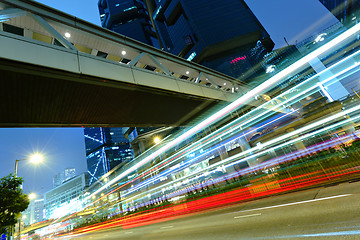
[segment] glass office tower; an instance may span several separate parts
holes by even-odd
[[[274,45],[268,34],[243,0],[229,0],[220,2],[215,0],[132,0],[123,1],[107,0],[100,0],[98,4],[101,18],[102,26],[114,31],[156,47],[160,47],[166,51],[234,77],[246,80],[265,70],[257,63],[269,52],[273,49]],[[154,44],[155,36],[159,39],[159,44]]]
[[[148,12],[143,1],[139,0],[99,0],[98,5],[102,27],[109,29],[113,31],[134,39],[153,46],[157,47],[159,46],[155,31],[152,26]]]
[[[107,128],[97,127],[95,128],[84,128],[85,143],[86,149],[87,164],[89,176],[89,185],[94,183],[116,166],[125,164],[133,159],[133,152],[130,146],[129,141],[123,136],[127,128]]]
[[[268,34],[243,0],[229,0],[225,1],[207,0],[159,0],[152,16],[161,39],[166,51],[224,73],[239,78],[250,77],[263,70],[261,67],[255,68],[258,62],[262,60],[262,57],[273,49],[274,45]]]

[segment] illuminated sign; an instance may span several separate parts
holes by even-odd
[[[232,64],[238,63],[237,62],[242,60],[246,60],[246,56],[240,56],[242,57],[238,57],[230,61],[231,65]]]

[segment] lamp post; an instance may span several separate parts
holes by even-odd
[[[25,159],[20,159],[15,161],[15,172],[14,174],[16,179],[17,175],[18,163],[20,161],[30,161],[34,163],[35,164],[37,164],[41,162],[43,158],[43,156],[39,154],[35,154],[30,157],[31,158]]]
[[[23,159],[15,160],[15,170],[14,175],[16,179],[17,176],[18,166],[18,162],[23,161],[30,161],[35,164],[37,164],[41,162],[43,158],[43,156],[39,154],[35,154],[31,156],[27,159]],[[19,240],[21,239],[20,232],[20,227],[21,221],[19,217],[18,222],[18,230],[19,228],[18,237]],[[13,236],[12,237],[13,240],[14,236],[15,228],[13,225],[11,232]],[[29,194],[31,195],[33,194]],[[30,197],[32,196],[28,196]]]

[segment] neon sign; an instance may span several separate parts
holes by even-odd
[[[233,64],[237,62],[242,60],[246,60],[246,56],[243,56],[235,58],[229,62],[231,63],[232,64]]]

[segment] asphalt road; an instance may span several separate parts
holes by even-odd
[[[334,186],[324,188],[312,189],[240,204],[222,209],[181,218],[174,220],[128,229],[119,228],[95,232],[66,238],[67,239],[102,239],[106,240],[119,239],[135,240],[139,239],[150,240],[154,239],[159,240],[163,239],[172,240],[195,240],[250,239],[356,239],[360,239],[360,182],[344,183]]]

